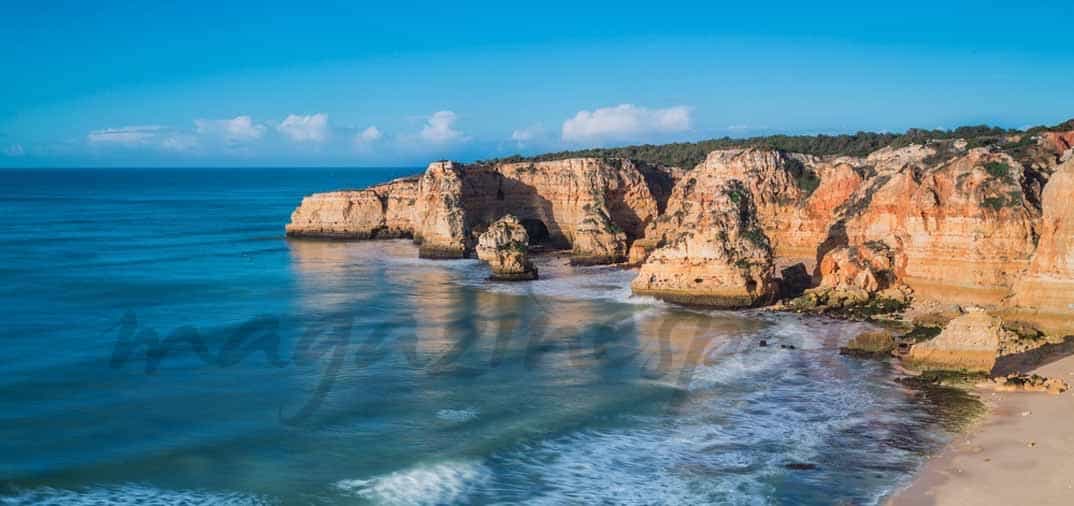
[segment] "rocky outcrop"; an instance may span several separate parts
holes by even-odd
[[[679,303],[722,308],[752,307],[769,302],[775,291],[772,248],[758,221],[751,194],[745,185],[716,171],[699,167],[676,185],[670,198],[666,212],[648,228],[645,238],[656,246],[646,259],[632,285],[634,293]]]
[[[577,158],[555,161],[496,165],[492,170],[501,176],[495,188],[489,188],[487,193],[497,196],[497,201],[486,203],[483,208],[470,210],[477,222],[487,221],[495,215],[510,212],[524,222],[538,223],[548,229],[547,242],[572,249],[572,258],[579,264],[613,263],[625,261],[629,242],[643,236],[647,224],[659,216],[661,205],[660,192],[672,176],[656,168],[618,159]],[[651,181],[656,192],[650,189]]]
[[[869,243],[861,247],[855,246],[840,247],[827,253],[821,261],[819,267],[822,288],[857,289],[871,296],[896,284],[894,269],[894,254],[884,243]]]
[[[289,236],[369,239],[413,236],[423,257],[454,258],[473,255],[483,232],[508,213],[516,218],[533,248],[568,248],[575,264],[631,262],[641,267],[634,291],[684,303],[737,307],[760,305],[778,293],[786,299],[801,294],[789,308],[867,318],[873,313],[904,309],[910,298],[943,303],[945,312],[962,303],[1004,309],[1050,333],[1074,333],[1074,211],[1068,197],[1074,193],[1074,132],[1044,132],[973,140],[946,140],[880,149],[866,156],[817,157],[762,148],[716,150],[690,172],[618,158],[591,158],[488,164],[432,163],[420,178],[404,179],[362,190],[325,193],[305,197],[286,228]],[[783,272],[783,279],[774,277],[775,266],[805,265]],[[855,306],[867,306],[865,311],[844,311]]]
[[[846,355],[875,358],[886,357],[890,357],[895,350],[897,345],[896,338],[891,332],[884,330],[876,330],[864,332],[858,335],[849,342],[846,347],[840,348],[840,354]]]
[[[992,378],[988,381],[976,384],[978,388],[1000,392],[1045,392],[1055,396],[1069,390],[1069,385],[1061,379],[1044,377],[1036,374],[1007,374],[1009,375]]]
[[[516,217],[507,215],[493,223],[479,238],[476,250],[478,258],[488,263],[492,272],[492,279],[509,281],[526,280],[532,280],[537,278],[537,270],[529,260],[528,255],[529,238],[525,229]]]
[[[285,228],[287,235],[294,237],[314,237],[348,239],[377,239],[411,237],[413,229],[413,212],[418,190],[418,178],[403,178],[362,190],[340,191],[316,194],[304,198],[301,204],[292,214],[290,223]]]
[[[935,299],[951,298],[966,302],[996,304],[1009,292],[1020,272],[1027,267],[1034,247],[1035,227],[1039,214],[1027,200],[1020,184],[1023,168],[1007,155],[981,148],[973,150],[948,162],[933,166],[907,165],[893,173],[877,175],[849,202],[829,232],[828,245],[864,246],[870,244],[880,245],[894,252],[894,275],[918,294]]]
[[[613,263],[625,261],[630,242],[642,236],[647,225],[658,216],[680,171],[621,159],[576,158],[556,161],[466,165],[448,161],[433,162],[420,178],[407,179],[358,191],[318,194],[307,197],[295,212],[286,230],[291,236],[365,239],[412,236],[419,245],[419,255],[426,258],[459,258],[472,255],[479,233],[508,212],[516,216],[534,243],[557,248],[570,248],[576,263],[593,264]]]
[[[1061,159],[1065,161],[1071,158],[1071,150],[1074,149],[1074,131],[1069,131],[1065,132],[1046,132],[1041,135],[1041,142],[1045,148],[1057,153]]]
[[[1060,166],[1048,182],[1043,195],[1043,215],[1039,229],[1040,236],[1028,268],[1015,285],[1013,297],[1008,303],[1012,313],[1035,322],[1050,333],[1062,335],[1074,334],[1074,201],[1074,160],[1069,160]]]
[[[423,258],[461,258],[471,250],[473,239],[469,233],[463,204],[464,200],[464,167],[449,161],[431,163],[420,179],[416,206],[414,210],[414,240],[420,244],[419,256]]]
[[[929,370],[945,370],[990,373],[1008,343],[1016,341],[1019,336],[1004,328],[1002,320],[980,309],[974,309],[969,312],[951,321],[938,336],[933,339],[913,345],[904,359],[907,364],[916,369]]]
[[[830,223],[833,212],[861,183],[861,178],[848,163],[822,163],[815,157],[788,153],[770,149],[750,148],[743,149],[720,150],[712,152],[698,168],[726,178],[741,180],[750,190],[762,228],[771,240],[776,257],[799,260],[804,259],[812,261]]]

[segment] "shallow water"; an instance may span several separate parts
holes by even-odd
[[[629,295],[633,271],[602,267],[572,268],[557,254],[536,258],[543,279],[530,283],[490,283],[486,267],[473,260],[425,261],[408,241],[357,243],[286,240],[281,228],[304,193],[373,183],[415,170],[242,170],[129,170],[0,172],[7,241],[0,248],[0,303],[7,309],[0,366],[0,504],[121,504],[504,504],[657,504],[869,504],[900,482],[946,438],[930,404],[895,382],[889,365],[839,356],[836,350],[863,327],[859,324],[757,312],[721,312],[684,309]]]

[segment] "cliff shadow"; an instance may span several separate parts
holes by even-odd
[[[1046,365],[1074,354],[1074,336],[1066,336],[1061,343],[1049,343],[1032,350],[998,357],[992,370],[992,374],[1001,376],[1014,373],[1026,373],[1032,370]]]
[[[543,249],[570,249],[572,246],[568,230],[573,230],[573,223],[567,223],[557,212],[551,201],[542,195],[535,187],[517,179],[506,177],[502,174],[493,170],[479,169],[468,173],[464,184],[462,200],[466,214],[466,225],[472,234],[479,235],[498,219],[508,214],[514,215],[523,224],[531,238],[531,246],[538,246]]]

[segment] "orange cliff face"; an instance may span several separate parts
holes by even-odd
[[[410,237],[413,230],[413,213],[418,192],[418,178],[403,178],[361,190],[348,190],[315,194],[304,198],[300,206],[292,213],[291,221],[286,227],[287,235],[295,237],[311,237],[357,239],[377,239]]]
[[[669,169],[617,159],[578,158],[554,161],[489,165],[464,165],[448,161],[432,163],[421,177],[406,180],[406,184],[379,185],[366,190],[318,194],[307,197],[293,215],[286,232],[291,236],[365,239],[412,236],[420,245],[419,255],[429,258],[458,258],[471,255],[479,236],[491,223],[508,214],[514,215],[527,230],[533,243],[572,249],[572,259],[579,263],[613,263],[625,260],[629,243],[643,234],[646,225],[656,217],[665,204],[676,173]]]
[[[1016,139],[1016,150],[995,146],[969,149],[966,141],[948,140],[878,150],[864,157],[818,157],[758,148],[717,150],[691,171],[684,172],[622,159],[579,158],[553,161],[466,165],[449,162],[434,162],[420,178],[403,179],[361,190],[312,195],[303,200],[286,229],[289,235],[351,238],[414,237],[426,257],[470,256],[481,233],[506,214],[515,215],[532,244],[569,248],[577,263],[615,263],[628,259],[641,267],[634,291],[683,302],[730,307],[753,306],[769,301],[779,284],[774,267],[800,261],[810,266],[817,289],[853,291],[857,302],[896,294],[951,304],[979,304],[993,309],[1004,307],[1027,318],[1074,321],[1073,203],[1074,183],[1070,145],[1074,131]]]
[[[753,197],[744,183],[710,167],[699,166],[676,185],[671,195],[666,212],[646,229],[646,239],[656,247],[647,256],[632,284],[634,293],[679,303],[731,309],[756,306],[771,302],[776,291],[772,249],[758,219]]]
[[[942,299],[952,297],[965,302],[996,305],[1007,294],[1020,273],[1027,267],[1033,250],[1039,211],[1028,201],[1022,190],[1023,167],[1007,155],[979,148],[947,161],[933,165],[910,163],[892,172],[878,174],[851,202],[837,233],[843,235],[848,246],[880,244],[895,252],[895,274],[920,296]]]
[[[1040,322],[1043,328],[1053,334],[1074,334],[1074,201],[1074,158],[1060,165],[1048,182],[1043,193],[1043,215],[1040,226],[1040,238],[1027,270],[1014,285],[1013,296],[1008,304],[1014,315]]]

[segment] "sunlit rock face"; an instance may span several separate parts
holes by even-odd
[[[1074,158],[1059,166],[1048,182],[1043,193],[1043,215],[1040,226],[1040,237],[1026,273],[1015,283],[1013,296],[1009,303],[1015,313],[1039,322],[1045,329],[1057,334],[1074,334],[1074,201]]]
[[[804,265],[794,277],[795,293],[846,292],[865,302],[881,297],[903,303],[910,298],[1002,308],[1033,321],[1071,322],[1074,269],[1071,257],[1074,131],[1011,136],[1005,148],[948,140],[879,149],[865,156],[818,157],[764,148],[716,150],[689,172],[615,157],[487,164],[432,163],[421,177],[397,180],[363,190],[325,193],[306,197],[286,228],[290,236],[368,239],[413,236],[424,258],[456,258],[473,255],[481,234],[509,213],[526,232],[530,249],[569,249],[574,264],[628,263],[641,267],[634,291],[686,303],[740,308],[770,301],[775,285],[788,285],[789,280],[774,279],[773,266]]]
[[[722,308],[752,307],[769,302],[775,294],[774,271],[772,248],[759,221],[751,192],[743,183],[711,168],[699,167],[684,177],[673,190],[665,213],[647,228],[646,237],[655,247],[648,255],[632,285],[634,293],[679,303]]]
[[[413,230],[413,218],[419,182],[416,178],[404,178],[360,190],[349,190],[315,194],[304,198],[301,204],[292,214],[291,221],[286,227],[286,232],[289,236],[349,239],[380,239],[410,237]]]
[[[448,161],[432,162],[421,177],[351,192],[333,192],[308,196],[295,212],[286,230],[293,236],[350,238],[359,239],[411,236],[420,244],[419,255],[428,258],[459,258],[472,254],[478,237],[492,222],[509,213],[517,217],[529,234],[532,243],[550,247],[570,249],[576,263],[593,264],[617,263],[626,260],[629,243],[643,235],[646,225],[658,216],[680,171],[626,160],[614,159],[577,158],[557,161],[464,165]]]
[[[829,243],[835,245],[841,242],[852,246],[881,245],[894,252],[894,270],[900,281],[910,286],[917,294],[935,298],[956,297],[961,301],[996,304],[1009,292],[1020,272],[1027,267],[1035,244],[1035,227],[1041,216],[1022,191],[1023,167],[1005,154],[976,149],[929,167],[911,163],[895,171],[877,174],[849,203],[845,213],[830,231]]]

